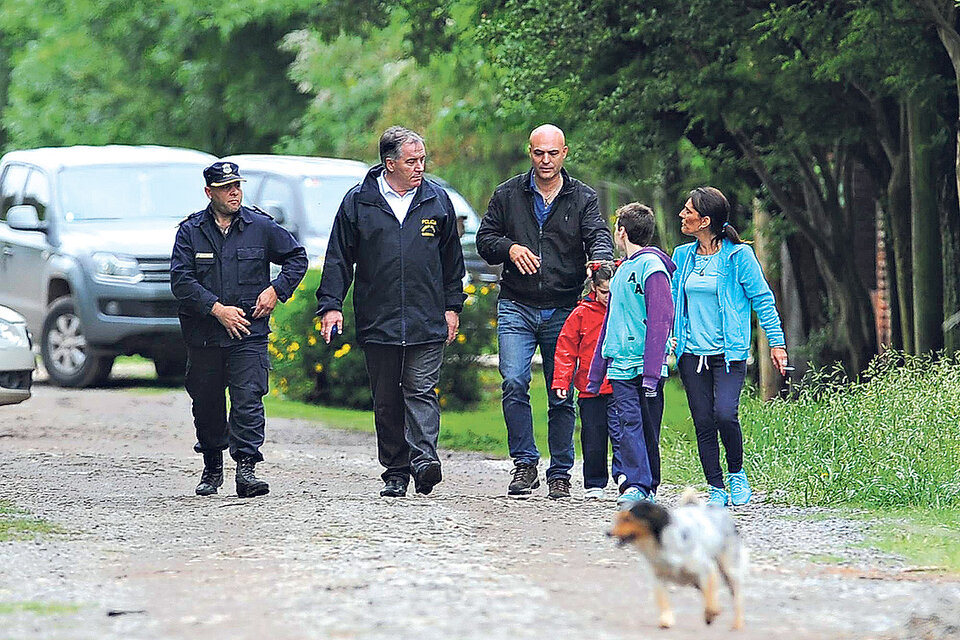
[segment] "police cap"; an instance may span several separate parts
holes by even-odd
[[[235,182],[241,182],[246,181],[239,173],[239,168],[237,164],[230,162],[216,162],[203,170],[203,174],[207,187],[218,187]]]

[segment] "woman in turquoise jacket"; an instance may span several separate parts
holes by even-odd
[[[752,494],[743,465],[743,438],[738,416],[739,400],[746,373],[746,362],[751,342],[751,308],[755,311],[771,346],[771,359],[783,376],[788,363],[783,331],[772,292],[751,247],[743,242],[729,221],[730,207],[724,195],[712,186],[693,189],[680,214],[682,233],[697,238],[695,242],[678,246],[671,257],[678,269],[671,283],[675,309],[674,332],[679,370],[696,430],[699,457],[710,489],[709,503],[723,506],[747,504]],[[719,456],[718,434],[726,454],[730,492],[726,491]]]

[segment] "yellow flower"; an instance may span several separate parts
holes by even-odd
[[[272,343],[276,341],[278,339],[277,338],[276,334],[272,333],[270,333],[268,337],[269,342]]]
[[[284,354],[281,352],[277,352],[276,355],[276,359],[279,360],[283,360],[284,358]]]
[[[345,343],[338,349],[334,353],[334,357],[338,359],[348,354],[351,348],[349,343]]]
[[[321,363],[317,363],[314,368],[315,372],[318,373],[322,372],[323,370],[323,366]]]
[[[464,291],[468,294],[472,294],[476,292],[476,287],[472,284],[468,284],[464,289]]]
[[[309,336],[307,340],[309,345],[314,346],[317,342],[317,340],[313,335]]]
[[[299,291],[301,291],[305,290],[305,285],[301,284],[297,287],[298,292]]]
[[[480,294],[485,296],[486,295],[489,293],[489,288],[485,286],[480,289]]]
[[[288,382],[286,378],[281,378],[279,382],[281,387],[289,385],[288,384]]]
[[[461,344],[462,344],[466,342],[466,338],[464,334],[459,334],[457,337],[457,342]]]
[[[488,322],[491,327],[496,327],[497,325],[497,323],[495,319],[492,319],[488,321]]]
[[[318,332],[322,330],[322,322],[320,318],[316,318],[314,324],[314,329]]]
[[[465,301],[465,306],[470,306],[474,304],[475,300],[474,296],[467,296],[466,300]]]
[[[268,344],[268,352],[272,354],[275,354],[279,352],[273,344]]]
[[[288,299],[287,302],[292,302],[294,301],[296,296],[294,292]]]

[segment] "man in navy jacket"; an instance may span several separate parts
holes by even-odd
[[[267,392],[269,363],[267,349],[270,316],[277,302],[289,299],[308,268],[306,253],[294,237],[264,212],[242,206],[241,178],[237,164],[219,161],[204,170],[209,207],[186,218],[179,227],[171,259],[171,289],[180,303],[179,318],[188,353],[185,385],[192,400],[197,439],[196,451],[204,456],[204,470],[196,490],[197,495],[212,495],[223,482],[222,451],[227,448],[237,463],[236,486],[240,498],[268,494],[269,484],[253,475],[256,462],[264,460],[259,450],[263,443],[265,422],[262,396]],[[277,278],[270,279],[270,263],[282,265]],[[226,414],[225,391],[229,387],[231,402],[229,421]]]
[[[427,494],[443,479],[436,449],[440,422],[440,409],[436,390],[444,346],[456,338],[464,298],[462,283],[465,271],[454,207],[443,188],[424,178],[425,148],[421,136],[403,127],[392,127],[383,133],[379,143],[381,163],[371,168],[362,183],[346,193],[333,224],[317,296],[324,340],[329,344],[333,331],[343,331],[342,303],[353,281],[358,342],[363,349],[372,392],[380,463],[384,467],[382,496],[404,497],[411,473],[418,493]]]

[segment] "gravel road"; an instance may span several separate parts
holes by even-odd
[[[734,512],[753,561],[746,594],[746,630],[730,632],[729,597],[724,593],[724,614],[709,628],[702,623],[700,595],[687,587],[671,592],[678,622],[672,631],[657,630],[648,573],[635,551],[617,547],[604,536],[615,510],[612,493],[601,503],[582,503],[576,477],[574,499],[553,503],[542,496],[519,502],[504,497],[510,463],[474,454],[443,451],[445,481],[431,494],[390,501],[376,497],[380,486],[372,434],[334,430],[309,421],[268,418],[266,460],[257,471],[272,483],[268,497],[237,499],[230,475],[219,496],[193,496],[201,461],[191,450],[193,441],[188,398],[182,389],[135,390],[121,380],[113,388],[77,391],[38,386],[28,402],[0,409],[0,498],[62,527],[63,533],[0,543],[0,638],[76,639],[181,638],[446,638],[490,640],[500,638],[691,638],[960,638],[960,578],[913,570],[901,560],[861,547],[866,524],[830,512],[776,506],[759,500]],[[660,496],[668,504],[680,494],[680,487],[665,487]]]

